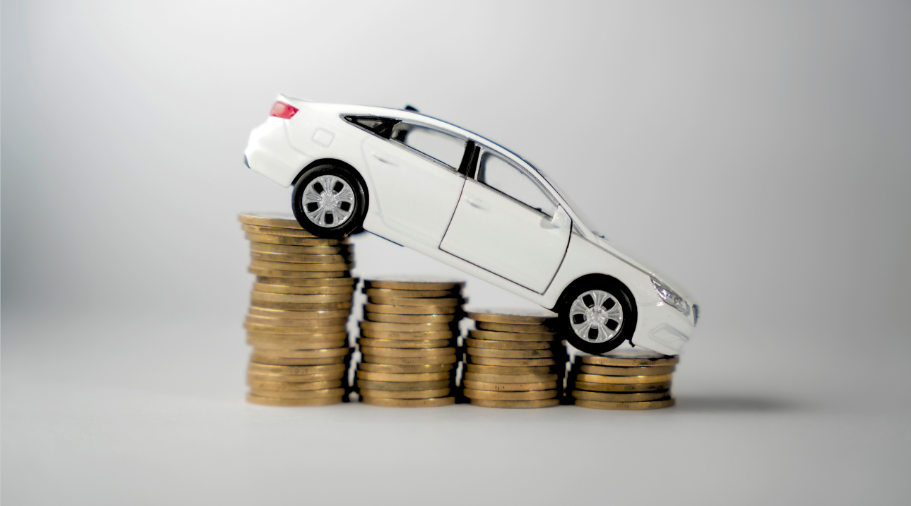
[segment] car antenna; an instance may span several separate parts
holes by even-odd
[[[404,109],[404,110],[408,111],[419,112],[418,109],[410,105],[406,105]]]

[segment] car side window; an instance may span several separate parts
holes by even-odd
[[[556,205],[542,188],[524,171],[502,158],[488,151],[485,151],[478,166],[477,180],[482,183],[548,216],[554,216]]]
[[[393,127],[391,139],[442,163],[454,170],[458,170],[465,152],[466,141],[460,138],[438,130],[407,122],[400,122]]]

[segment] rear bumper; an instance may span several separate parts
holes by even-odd
[[[299,172],[314,159],[292,148],[288,140],[286,128],[287,120],[270,116],[266,121],[251,132],[247,146],[244,152],[246,163],[248,167],[280,185],[285,187],[289,186]]]

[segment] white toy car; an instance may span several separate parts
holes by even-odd
[[[362,229],[425,254],[556,312],[564,335],[575,348],[595,355],[610,351],[625,341],[666,355],[677,355],[693,333],[700,310],[689,296],[587,228],[552,184],[537,170],[514,153],[474,133],[412,110],[316,103],[280,96],[266,122],[252,131],[245,153],[247,166],[286,188],[293,184],[292,210],[303,228],[319,237],[339,238]]]

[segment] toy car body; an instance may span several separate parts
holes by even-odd
[[[285,187],[295,185],[291,205],[302,227],[320,237],[341,237],[360,228],[455,267],[557,313],[574,347],[590,353],[605,353],[627,339],[635,346],[674,356],[693,335],[699,308],[681,288],[671,284],[588,229],[552,184],[536,169],[512,152],[479,135],[412,110],[316,103],[280,96],[269,118],[251,133],[245,156],[248,167]]]

